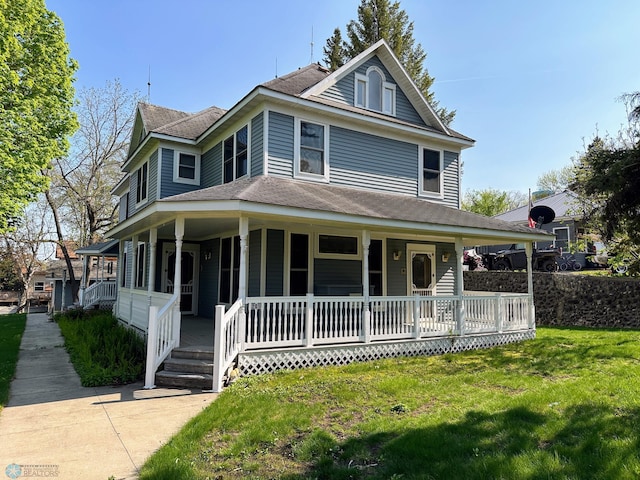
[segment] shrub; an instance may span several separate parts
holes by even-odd
[[[134,382],[142,377],[146,353],[144,341],[133,331],[121,325],[111,313],[99,311],[90,311],[77,310],[68,313],[56,315],[54,319],[58,324],[65,339],[65,345],[75,369],[80,376],[82,385],[87,387],[96,386],[124,384]]]

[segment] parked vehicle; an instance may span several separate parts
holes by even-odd
[[[484,263],[490,270],[519,270],[527,268],[526,250],[521,244],[514,244],[508,249],[500,251],[494,255],[490,254],[485,255]],[[550,272],[556,271],[558,268],[557,258],[561,255],[560,249],[534,249],[532,259],[532,268],[535,270]]]

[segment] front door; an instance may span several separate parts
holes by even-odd
[[[430,296],[435,295],[436,280],[435,275],[435,246],[431,245],[407,244],[407,278],[408,282],[407,289],[409,295],[413,295]]]
[[[198,303],[197,301],[198,283],[199,259],[199,245],[187,244],[183,244],[181,260],[181,290],[180,309],[182,313],[196,315]],[[163,262],[162,291],[165,293],[174,293],[174,286],[176,257],[175,244],[165,244],[163,251]]]

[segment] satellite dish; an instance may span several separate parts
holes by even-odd
[[[553,209],[547,206],[540,205],[532,208],[530,212],[530,217],[535,220],[537,225],[541,225],[551,223],[555,218],[555,213]]]

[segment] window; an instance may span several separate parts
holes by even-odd
[[[44,282],[40,281],[34,283],[34,291],[39,292],[43,292],[44,290]]]
[[[359,242],[358,237],[352,236],[343,236],[319,234],[317,244],[317,256],[321,258],[333,258],[356,257],[359,255]]]
[[[234,302],[238,298],[239,286],[240,247],[240,237],[236,236],[232,238],[228,237],[221,240],[220,265],[220,283],[219,302],[230,304]]]
[[[297,166],[296,170],[297,174],[311,178],[328,178],[327,157],[327,138],[325,126],[323,125],[302,120],[299,121],[298,152]]]
[[[192,153],[179,152],[175,152],[174,165],[174,182],[199,185],[200,181],[200,156]]]
[[[564,251],[569,251],[569,227],[557,227],[552,229],[556,237],[554,243],[554,248],[560,248]]]
[[[440,151],[424,148],[422,151],[421,168],[422,172],[421,181],[421,192],[432,195],[442,196],[442,163],[441,158],[442,156]]]
[[[292,234],[290,244],[290,270],[289,295],[306,295],[308,291],[309,253],[309,236],[305,234]]]
[[[145,243],[139,243],[137,247],[136,256],[136,274],[135,285],[138,289],[146,286],[146,247]]]
[[[148,178],[148,163],[145,162],[140,169],[137,170],[135,174],[136,178],[136,203],[139,204],[147,200]]]
[[[233,135],[224,140],[223,145],[223,178],[225,184],[242,177],[248,173],[248,126],[245,126]]]
[[[395,116],[395,108],[396,88],[395,84],[387,82],[383,72],[374,66],[367,70],[366,75],[358,74],[355,75],[355,105],[367,109]]]
[[[126,247],[127,249],[127,245],[125,242],[125,251],[122,252],[122,263],[120,268],[121,280],[121,286],[122,288],[126,288],[127,278],[127,254]]]
[[[383,287],[382,283],[383,279],[383,240],[371,240],[369,250],[369,283],[370,295],[379,296],[383,295]]]

